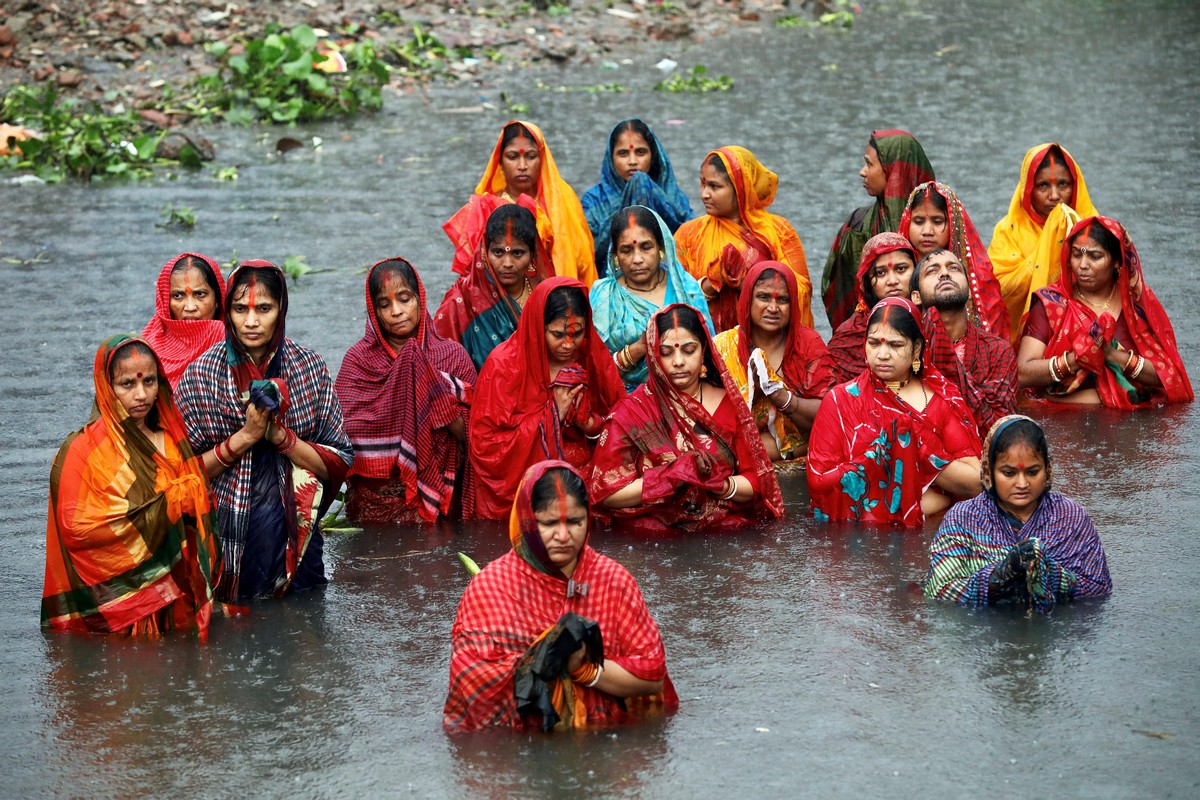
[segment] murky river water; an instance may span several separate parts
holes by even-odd
[[[499,528],[374,530],[329,539],[329,589],[262,606],[248,619],[216,621],[207,647],[177,636],[156,642],[42,634],[38,629],[48,467],[59,443],[87,414],[94,347],[112,331],[141,327],[153,310],[153,280],[165,259],[184,250],[276,260],[298,254],[325,271],[293,284],[288,334],[323,353],[334,371],[363,326],[362,267],[384,256],[405,255],[422,270],[434,302],[449,284],[450,247],[438,227],[471,191],[505,113],[438,113],[497,98],[497,88],[460,88],[390,101],[387,113],[340,128],[301,129],[324,138],[322,150],[268,160],[277,131],[214,130],[220,166],[239,165],[237,183],[218,183],[209,171],[130,186],[2,187],[0,252],[37,264],[2,265],[0,462],[7,482],[0,498],[0,674],[0,796],[126,796],[184,791],[201,796],[535,796],[589,793],[651,797],[926,796],[1196,797],[1200,780],[1200,604],[1193,586],[1200,555],[1200,422],[1193,407],[1133,414],[1059,413],[1048,418],[1058,486],[1090,508],[1108,551],[1115,596],[1031,620],[1009,610],[977,613],[926,604],[917,589],[932,531],[904,534],[815,526],[801,476],[783,478],[790,516],[769,529],[650,542],[615,533],[593,541],[637,576],[663,632],[682,707],[672,719],[614,731],[555,737],[499,734],[449,738],[440,731],[453,612],[466,580],[456,549],[487,562],[506,549]],[[744,143],[782,176],[776,210],[794,222],[817,273],[838,224],[863,199],[856,174],[869,129],[899,126],[918,133],[941,178],[956,188],[985,238],[1006,208],[1024,150],[1039,141],[1060,140],[1079,159],[1097,207],[1126,223],[1175,326],[1194,380],[1200,378],[1194,284],[1199,237],[1200,14],[1192,2],[907,2],[871,5],[850,34],[766,31],[689,48],[651,48],[620,69],[539,74],[549,85],[622,82],[637,89],[621,95],[533,90],[529,78],[504,84],[544,127],[561,170],[580,193],[595,180],[605,137],[614,121],[638,113],[657,129],[689,191],[700,159],[714,145]],[[653,63],[665,55],[736,77],[736,92],[696,97],[652,93]],[[194,208],[199,224],[185,233],[155,228],[164,203]]]

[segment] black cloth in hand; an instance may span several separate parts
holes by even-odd
[[[567,612],[558,620],[550,631],[526,651],[517,667],[514,690],[518,713],[525,717],[538,712],[542,715],[542,731],[551,731],[561,718],[554,707],[550,687],[554,680],[569,679],[567,668],[570,657],[581,645],[585,645],[588,662],[599,664],[604,662],[603,643],[599,624],[573,612]]]

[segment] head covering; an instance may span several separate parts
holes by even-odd
[[[142,336],[159,358],[169,383],[174,387],[189,364],[201,353],[223,339],[224,328],[221,318],[202,320],[173,319],[170,306],[170,290],[171,274],[179,262],[190,257],[203,261],[209,268],[216,283],[212,288],[216,312],[222,312],[225,283],[218,265],[213,259],[199,253],[183,253],[166,262],[160,272],[156,287],[156,312],[143,329]]]
[[[565,582],[569,580],[551,560],[539,531],[532,504],[532,492],[535,484],[551,469],[563,469],[575,475],[584,484],[582,476],[574,466],[562,460],[545,460],[530,466],[524,473],[515,496],[509,520],[509,539],[516,553],[524,562],[537,571]],[[578,556],[581,561],[591,532],[589,511],[589,526]],[[585,510],[588,504],[584,502]]]
[[[968,311],[973,321],[981,327],[1003,338],[1009,338],[1008,314],[999,284],[992,272],[990,260],[975,227],[957,196],[948,185],[935,181],[929,181],[914,188],[906,203],[898,228],[901,234],[908,236],[912,217],[913,205],[918,195],[926,190],[936,193],[944,199],[947,207],[947,221],[950,227],[950,238],[946,248],[957,256],[966,269],[970,295]]]
[[[684,222],[692,217],[690,201],[678,184],[668,156],[658,139],[650,128],[649,144],[654,154],[654,161],[650,173],[639,172],[626,179],[621,177],[614,166],[612,152],[618,131],[629,122],[642,122],[636,118],[619,122],[610,132],[601,164],[599,183],[589,189],[580,200],[593,235],[598,269],[601,274],[613,269],[610,254],[611,245],[609,227],[612,216],[620,210],[633,205],[645,206],[656,213],[669,230],[667,238]]]
[[[994,463],[997,455],[995,451],[996,441],[1001,433],[1012,424],[1018,421],[1025,421],[1031,423],[1044,435],[1044,431],[1038,422],[1027,416],[1016,414],[1011,414],[1003,417],[996,421],[988,432],[983,442],[981,458],[981,480],[983,489],[995,496],[993,481]],[[1048,458],[1046,466],[1047,483],[1045,489],[1050,490],[1051,465]]]
[[[781,370],[787,381],[805,397],[820,397],[832,383],[831,362],[824,356],[826,349],[819,335],[801,321],[796,311],[799,295],[795,274],[783,264],[773,261],[763,261],[753,266],[743,281],[738,302],[738,357],[741,364],[748,364],[753,348],[751,310],[754,286],[770,270],[782,277],[786,284],[792,310]]]
[[[1060,256],[1064,265],[1056,283],[1038,291],[1053,334],[1046,346],[1045,357],[1052,358],[1075,348],[1075,343],[1084,339],[1113,339],[1117,321],[1108,313],[1097,315],[1081,301],[1074,299],[1075,277],[1070,265],[1070,247],[1073,239],[1094,224],[1100,225],[1116,238],[1121,247],[1121,263],[1115,266],[1117,290],[1121,299],[1121,313],[1133,342],[1133,351],[1152,363],[1162,385],[1147,393],[1132,385],[1119,371],[1102,368],[1095,369],[1097,389],[1105,406],[1128,409],[1151,402],[1185,402],[1193,400],[1194,394],[1179,351],[1171,322],[1153,291],[1146,285],[1139,256],[1124,227],[1114,219],[1097,216],[1079,220],[1065,238]],[[1081,370],[1063,381],[1068,392],[1077,389],[1089,372]]]
[[[97,419],[65,441],[52,468],[47,534],[46,567],[42,604],[42,626],[57,630],[84,632],[115,632],[146,622],[145,632],[158,632],[153,615],[175,601],[174,626],[192,629],[202,641],[207,637],[214,588],[221,570],[220,543],[212,510],[214,503],[202,463],[195,457],[160,362],[155,358],[159,387],[152,412],[167,443],[167,454],[160,453],[129,415],[111,387],[109,368],[119,351],[136,342],[150,344],[130,334],[118,334],[102,342],[95,356],[93,370]]]

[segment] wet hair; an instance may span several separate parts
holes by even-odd
[[[716,171],[732,184],[732,180],[728,170],[723,160],[718,154],[714,152],[702,164],[712,166]],[[735,191],[736,194],[736,186]]]
[[[922,265],[932,257],[945,253],[949,253],[957,258],[957,254],[947,248],[935,248],[917,261],[911,273],[910,286],[910,292],[919,292],[919,286],[921,270]]]
[[[160,390],[165,382],[163,374],[159,371],[157,358],[153,351],[145,342],[134,339],[121,344],[111,355],[107,368],[107,374],[110,385],[114,382],[118,367],[127,360],[139,355],[149,356],[154,362]],[[152,430],[159,430],[159,421],[157,403],[151,407],[146,419],[147,426]]]
[[[531,255],[536,253],[538,238],[536,219],[529,210],[515,203],[507,203],[497,208],[489,217],[485,229],[485,249],[493,243],[503,243],[511,227],[512,238],[528,246]]]
[[[651,155],[651,162],[647,174],[657,181],[661,169],[661,165],[656,144],[656,139],[646,124],[639,119],[629,119],[621,122],[615,127],[610,135],[608,151],[610,160],[616,147],[617,141],[623,133],[630,132],[641,136],[646,142],[650,149]]]
[[[988,456],[992,472],[996,467],[996,457],[1015,445],[1026,444],[1038,454],[1046,465],[1050,466],[1050,459],[1047,440],[1044,431],[1036,422],[1028,419],[1018,419],[1008,423],[993,439]]]
[[[538,139],[530,132],[526,126],[520,123],[514,122],[506,125],[503,131],[500,143],[500,149],[502,150],[508,146],[511,142],[517,138],[526,138],[538,146]],[[539,147],[539,157],[540,155],[540,145]]]
[[[867,327],[868,332],[874,327],[881,323],[893,328],[914,346],[914,356],[920,356],[924,351],[924,335],[916,319],[904,308],[895,304],[889,304],[874,309],[868,320]],[[920,371],[914,373],[919,375]]]
[[[378,294],[383,291],[386,279],[390,276],[397,276],[406,284],[413,293],[419,293],[419,283],[414,269],[408,262],[402,259],[390,259],[379,264],[372,270],[368,280],[368,289],[373,303]]]
[[[634,226],[641,227],[651,232],[660,250],[664,249],[665,245],[658,221],[650,210],[642,206],[631,206],[622,209],[613,215],[610,224],[610,240],[615,248],[620,237],[625,231]]]
[[[189,268],[194,268],[201,272],[215,300],[214,313],[214,319],[221,319],[223,314],[223,300],[221,296],[219,283],[213,269],[205,259],[192,255],[185,255],[177,260],[172,267],[170,275],[184,274]]]
[[[780,270],[772,267],[763,270],[754,283],[750,288],[752,292],[753,286],[757,286],[759,283],[770,280],[773,278],[777,277],[784,281],[785,286],[787,283],[786,278]]]
[[[1034,172],[1040,171],[1043,168],[1050,166],[1062,166],[1070,172],[1068,161],[1063,150],[1059,145],[1053,144],[1047,150]]]
[[[1070,241],[1072,245],[1082,237],[1087,238],[1102,248],[1110,256],[1115,270],[1119,270],[1123,263],[1121,243],[1111,232],[1097,221],[1093,220],[1082,230],[1077,233]]]
[[[563,467],[554,467],[547,470],[534,484],[531,490],[531,506],[535,514],[545,510],[554,501],[563,495],[572,496],[585,510],[590,506],[586,486],[578,474]]]
[[[585,319],[590,326],[591,319],[591,310],[584,293],[583,289],[577,286],[560,286],[550,292],[545,304],[543,316],[543,325],[547,326],[557,320],[566,318],[570,315]]]
[[[707,368],[707,376],[701,379],[717,387],[722,386],[719,369],[715,361],[705,324],[700,315],[693,307],[681,304],[675,306],[668,313],[656,315],[656,331],[660,341],[673,328],[683,328],[696,337],[701,344],[703,352],[703,363]]]
[[[252,268],[236,270],[227,290],[227,296],[231,299],[237,297],[241,288],[253,282],[256,286],[265,291],[276,302],[282,304],[283,290],[283,284],[281,276],[274,269]]]
[[[927,201],[932,203],[936,209],[947,215],[949,214],[948,206],[945,198],[940,192],[936,191],[932,185],[916,190],[908,205],[908,209],[914,209],[921,205]]]
[[[862,285],[863,295],[869,308],[872,307],[882,299],[876,295],[872,282],[872,277],[873,261],[872,266],[863,274],[862,281]],[[882,256],[892,252],[905,252],[914,263],[914,274],[916,271],[915,266],[917,261],[916,252],[911,246],[899,248],[877,255],[875,260]]]

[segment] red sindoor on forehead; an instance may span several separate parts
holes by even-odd
[[[252,277],[247,286],[247,299],[248,305],[252,306],[252,307],[257,305],[256,292],[256,279]]]
[[[504,241],[505,245],[505,250],[508,251],[512,249],[514,242],[513,225],[513,221],[511,218],[505,221],[505,237]]]
[[[564,482],[560,476],[555,482],[556,493],[559,501],[560,511],[560,523],[565,527],[567,523],[567,506],[566,499],[567,497]]]

